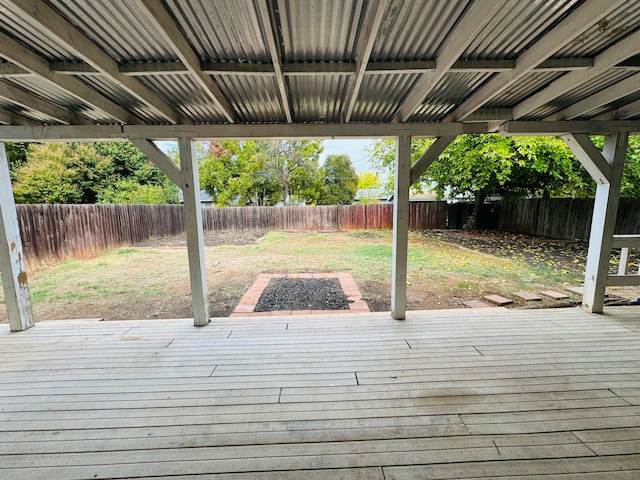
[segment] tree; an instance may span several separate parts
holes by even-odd
[[[321,192],[317,202],[320,205],[347,205],[352,204],[356,194],[358,185],[358,177],[347,155],[332,155],[327,157],[321,170],[321,174],[324,178]]]
[[[153,203],[178,203],[178,188],[134,146],[127,142],[97,142],[99,143],[37,144],[30,144],[26,151],[26,160],[14,173],[14,190],[17,201],[23,203],[146,203],[146,199]]]
[[[28,161],[16,171],[16,180],[14,184],[14,194],[18,203],[95,203],[99,196],[111,179],[110,159],[97,153],[92,146],[84,144],[67,144],[49,143],[47,144],[31,144],[28,148]]]
[[[357,189],[373,189],[382,187],[382,183],[380,177],[377,173],[367,172],[360,172],[356,174],[358,179]]]
[[[318,176],[318,160],[321,149],[319,141],[281,141],[277,142],[259,141],[226,141],[224,142],[212,142],[206,146],[200,165],[201,187],[210,194],[216,205],[228,205],[236,201],[241,204],[267,205],[299,203],[314,203],[318,198],[321,182]]]
[[[15,180],[17,170],[27,162],[28,143],[21,143],[5,142],[5,148],[9,163],[10,177],[12,181]]]

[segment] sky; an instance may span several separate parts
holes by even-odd
[[[323,150],[320,157],[321,163],[330,155],[339,155],[343,154],[349,157],[356,172],[373,172],[366,159],[365,148],[373,142],[373,139],[341,139],[337,140],[322,140]],[[177,142],[164,141],[155,142],[161,150],[166,153],[172,148],[177,148]]]

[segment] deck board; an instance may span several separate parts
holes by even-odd
[[[194,328],[190,319],[110,322],[70,320],[40,323],[26,332],[11,334],[6,325],[0,326],[0,479],[162,478],[185,479],[340,479],[495,478],[506,479],[640,478],[640,308],[616,306],[597,316],[573,309],[410,312],[404,322],[379,313],[317,316],[214,319],[210,327]]]

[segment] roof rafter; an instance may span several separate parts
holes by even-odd
[[[552,82],[549,86],[521,102],[513,108],[513,114],[516,119],[521,118],[556,98],[564,93],[596,78],[606,72],[606,70],[616,65],[622,61],[640,52],[640,31],[636,31],[596,56],[593,60],[593,67],[585,71],[569,73]]]
[[[280,97],[281,106],[286,118],[287,122],[292,123],[292,117],[285,80],[283,74],[280,53],[276,41],[275,32],[268,7],[267,0],[259,0],[257,3],[257,12],[263,27],[266,45],[272,60],[272,66]]]
[[[640,116],[640,100],[637,100],[629,104],[619,108],[615,112],[615,117],[618,119],[626,119],[638,116]]]
[[[515,83],[541,63],[570,42],[622,4],[625,0],[614,0],[604,3],[600,0],[587,0],[564,19],[542,38],[525,51],[516,61],[516,66],[513,71],[498,74],[478,90],[467,100],[445,117],[444,121],[460,121]]]
[[[27,91],[5,82],[0,82],[0,98],[3,98],[15,104],[27,109],[39,112],[46,116],[51,118],[58,122],[66,124],[90,124],[89,120],[81,118],[76,114],[67,109],[44,100],[33,95]]]
[[[348,91],[345,99],[342,118],[344,123],[349,122],[355,106],[360,89],[377,35],[383,20],[384,16],[389,0],[372,0],[369,4],[365,18],[359,32],[356,48],[356,69],[354,75],[349,83]]]
[[[207,95],[216,105],[220,109],[227,120],[232,123],[238,122],[239,119],[232,106],[223,94],[218,86],[211,77],[204,73],[201,69],[200,60],[187,41],[169,13],[162,4],[160,0],[140,0],[140,5],[143,6],[156,29],[162,36],[163,43],[173,50],[185,67]]]
[[[38,123],[34,121],[16,113],[8,111],[4,109],[0,109],[0,123],[10,125],[33,126],[38,125]]]
[[[79,81],[66,75],[57,74],[51,70],[47,61],[8,36],[0,32],[0,56],[14,63],[20,67],[39,77],[54,88],[63,90],[77,99],[105,113],[120,122],[132,124],[139,124],[143,122],[121,107]]]
[[[473,40],[490,21],[501,11],[505,1],[493,1],[488,9],[487,2],[476,2],[467,12],[457,27],[446,42],[438,56],[435,71],[424,74],[400,106],[393,121],[402,123],[406,121],[422,103],[443,76],[447,73]]]
[[[594,109],[610,103],[640,91],[640,74],[636,74],[573,104],[570,106],[544,119],[552,121],[567,120],[575,118]]]
[[[124,76],[119,71],[118,63],[108,55],[80,31],[78,30],[54,10],[41,0],[7,0],[12,6],[31,21],[37,24],[39,30],[45,32],[54,38],[77,56],[85,61],[104,75],[108,77],[134,97],[145,104],[159,116],[172,123],[180,123],[180,115],[169,105],[156,94],[136,79]]]

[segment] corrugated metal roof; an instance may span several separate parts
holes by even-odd
[[[591,57],[597,55],[617,41],[625,37],[635,29],[640,21],[640,3],[633,1],[626,2],[610,15],[596,23],[588,30],[566,46],[558,51],[556,55],[563,57]]]
[[[507,4],[503,15],[495,16],[472,42],[461,58],[465,59],[512,59],[518,56],[544,33],[570,12],[571,8],[582,2],[582,0],[559,0],[515,1],[511,0]]]
[[[51,62],[60,61],[73,61],[78,59],[73,54],[58,44],[56,40],[40,30],[31,22],[19,13],[14,12],[12,6],[1,0],[0,1],[0,31],[4,32],[19,42]]]
[[[178,0],[167,0],[166,4],[177,20],[178,24],[196,53],[201,59],[243,62],[267,62],[271,60],[264,42],[259,19],[252,0],[199,0],[191,2],[186,2]]]
[[[359,21],[363,14],[364,0],[276,0],[273,8],[277,28],[281,35],[281,45],[284,61],[292,62],[325,61],[355,61],[354,51]]]
[[[404,97],[403,92],[410,90],[415,82],[420,76],[417,74],[399,74],[393,75],[365,76],[354,109],[352,116],[354,121],[370,122],[371,121],[389,121],[395,113]],[[381,92],[387,92],[382,96]]]
[[[348,75],[323,75],[321,76],[294,76],[287,79],[292,98],[291,107],[294,120],[300,122],[339,122],[341,109],[348,83]]]
[[[405,2],[391,1],[386,12],[379,34],[375,42],[371,56],[372,60],[380,61],[401,60],[423,60],[434,59],[447,34],[465,11],[469,2],[455,2],[436,0],[413,0]]]
[[[275,78],[257,76],[253,77],[243,76],[231,77],[219,76],[217,80],[225,96],[229,98],[235,109],[239,114],[243,122],[251,123],[260,122],[264,123],[275,122],[285,122],[286,118],[280,105],[280,100]]]
[[[490,73],[447,73],[420,107],[416,111],[409,121],[413,122],[434,121],[440,120],[456,106],[468,98],[472,91],[480,86],[493,75]]]
[[[138,3],[124,0],[49,0],[50,4],[67,18],[75,26],[110,56],[120,63],[140,61],[170,61],[176,59],[175,53],[166,48],[163,43],[158,41],[159,34],[150,24]]]
[[[486,104],[486,108],[497,107],[509,107],[519,103],[523,100],[546,86],[550,83],[564,74],[563,72],[539,72],[533,71],[511,86],[495,98]]]
[[[32,0],[33,5],[14,0],[0,0],[0,31],[34,51],[25,64],[0,45],[2,78],[52,103],[100,122],[129,122],[119,105],[146,123],[286,122],[280,88],[283,84],[294,122],[340,122],[344,115],[346,93],[354,81],[356,60],[380,61],[396,71],[380,73],[367,72],[361,80],[350,122],[406,121],[408,111],[415,110],[409,121],[439,121],[474,95],[473,108],[512,107],[545,88],[565,73],[536,71],[510,78],[508,73],[499,77],[507,87],[495,97],[488,95],[476,102],[481,86],[509,66],[486,63],[475,70],[464,71],[470,64],[462,64],[428,84],[429,67],[450,65],[457,60],[516,60],[555,28],[564,25],[569,43],[556,52],[551,44],[548,55],[557,58],[591,57],[640,30],[640,0],[521,0],[388,0],[380,23],[370,23],[377,2],[366,0],[163,0],[149,4],[163,12],[187,41],[168,46],[145,5],[140,0]],[[595,79],[577,83],[563,92],[554,92],[552,100],[528,114],[526,118],[542,118],[632,75],[634,71],[611,68]],[[232,63],[240,70],[260,63],[263,72],[245,71],[212,76],[212,83],[201,73],[151,71],[158,63],[171,62],[169,70],[182,67],[177,59],[194,55],[205,61]],[[83,64],[81,57],[90,58],[96,46],[120,65],[135,63],[138,71],[122,68],[119,74],[58,74],[59,62]],[[473,11],[488,4],[501,6],[502,11],[488,20],[478,36],[460,30]],[[60,38],[43,32],[38,19],[30,17],[30,11],[38,11],[38,1],[60,13],[61,18],[52,19],[51,27],[60,31]],[[268,45],[272,37],[285,70],[285,78],[277,79]],[[51,84],[77,78],[103,97],[96,99],[70,82],[62,89]],[[442,47],[453,39],[461,58],[440,58],[450,50]],[[27,77],[16,65],[7,64],[7,59],[38,72]],[[84,34],[88,42],[64,34],[75,28]],[[630,98],[612,100],[605,108],[616,109]],[[71,43],[83,54],[72,54],[64,44]],[[640,55],[640,41],[637,49],[628,51],[629,56]],[[323,68],[348,68],[328,74]],[[221,107],[215,99],[224,96]],[[172,110],[184,115],[178,120]],[[372,50],[356,51],[366,45]],[[182,54],[171,49],[186,48]],[[536,60],[545,61],[544,52]],[[372,29],[368,42],[364,36]],[[572,17],[572,25],[563,24]],[[600,115],[602,106],[594,107]],[[298,70],[290,71],[293,62]]]
[[[191,122],[196,123],[218,123],[224,121],[224,117],[211,100],[194,81],[190,75],[186,74],[176,74],[174,75],[142,77],[143,81],[162,98],[174,107]]]

